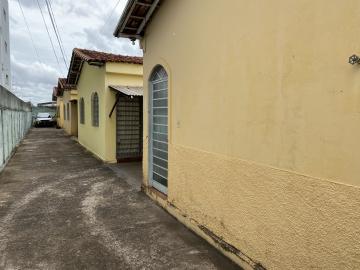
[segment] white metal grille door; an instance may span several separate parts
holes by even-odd
[[[159,67],[154,70],[150,83],[151,88],[150,99],[150,171],[152,186],[167,195],[168,177],[168,77],[166,72],[163,67]]]
[[[142,161],[142,139],[143,135],[142,130],[143,126],[142,121],[142,96],[137,96],[133,97],[121,95],[118,102],[117,107],[117,158],[118,162],[135,161]]]

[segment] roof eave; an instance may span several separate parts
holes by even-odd
[[[118,37],[128,38],[134,41],[134,40],[138,39],[142,39],[146,28],[150,20],[156,9],[159,5],[161,1],[162,0],[155,0],[150,4],[149,5],[149,9],[146,14],[145,13],[141,23],[140,24],[136,29],[134,34],[126,33],[124,31],[129,20],[133,15],[132,14],[136,5],[143,5],[147,3],[138,2],[140,1],[138,0],[129,0],[119,21],[113,34],[115,37],[120,38]]]
[[[122,26],[126,20],[126,17],[130,16],[128,15],[136,0],[128,0],[128,1],[123,12],[121,17],[117,24],[116,28],[113,34],[116,37],[120,37],[120,30],[122,27]]]

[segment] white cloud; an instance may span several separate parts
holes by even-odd
[[[26,101],[32,101],[33,103],[50,101],[51,97],[52,89],[57,79],[60,75],[59,71],[51,66],[47,65],[43,63],[36,62],[28,64],[22,63],[18,61],[12,56],[12,66],[13,78],[17,83],[13,85],[12,89],[14,93],[22,99]]]
[[[40,59],[37,58],[32,45],[18,5],[17,0],[9,0],[10,16],[10,26],[12,65],[12,80],[14,92],[27,101],[31,101],[34,103],[51,100],[52,88],[56,85],[58,76],[66,77],[67,73],[63,61],[59,58],[61,67],[58,64],[52,50],[50,42],[37,5],[36,0],[20,0],[23,6],[24,12],[32,32],[36,47],[39,53]],[[67,60],[70,61],[72,50],[74,47],[93,49],[115,53],[141,56],[142,52],[137,45],[133,46],[130,40],[126,39],[118,39],[112,36],[114,29],[122,11],[126,4],[126,0],[122,0],[114,13],[111,12],[118,0],[106,0],[106,5],[104,0],[51,0],[57,22],[60,31]],[[59,57],[61,56],[60,50],[47,13],[45,13],[48,26],[51,32],[52,38],[56,48],[56,52]],[[39,0],[44,12],[46,12],[46,8],[44,0]]]
[[[12,71],[15,76],[19,76],[22,80],[18,84],[27,84],[28,82],[35,83],[51,84],[60,76],[60,72],[58,70],[51,66],[43,63],[35,62],[28,64],[22,63],[19,61],[17,61],[15,57],[12,57]]]

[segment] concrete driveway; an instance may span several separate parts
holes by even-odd
[[[130,185],[123,179],[81,147],[61,130],[51,129],[33,129],[27,136],[5,169],[0,175],[0,269],[181,269],[239,269],[204,241],[188,230],[155,204],[136,188]]]

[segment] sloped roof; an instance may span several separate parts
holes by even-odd
[[[91,65],[101,66],[108,62],[115,63],[123,63],[136,64],[143,65],[143,58],[134,56],[127,56],[121,55],[102,52],[91,50],[75,48],[74,47],[73,51],[69,70],[66,83],[69,85],[76,85],[80,76],[83,64],[85,61]]]
[[[76,86],[67,83],[67,78],[58,78],[58,84],[53,89],[53,97],[59,97],[63,96],[63,92],[67,90],[71,90],[76,89]]]
[[[114,90],[122,93],[128,96],[143,96],[143,87],[128,86],[118,85],[111,85],[110,88]]]
[[[159,6],[164,0],[128,0],[127,4],[118,23],[114,33],[114,37],[124,37],[129,38],[133,40],[142,38],[147,26],[151,19],[154,13]]]
[[[102,52],[91,50],[75,48],[73,52],[74,52],[75,55],[79,57],[83,60],[89,62],[100,62],[104,63],[107,62],[126,63],[139,64],[143,64],[143,57],[127,56],[121,55]]]

